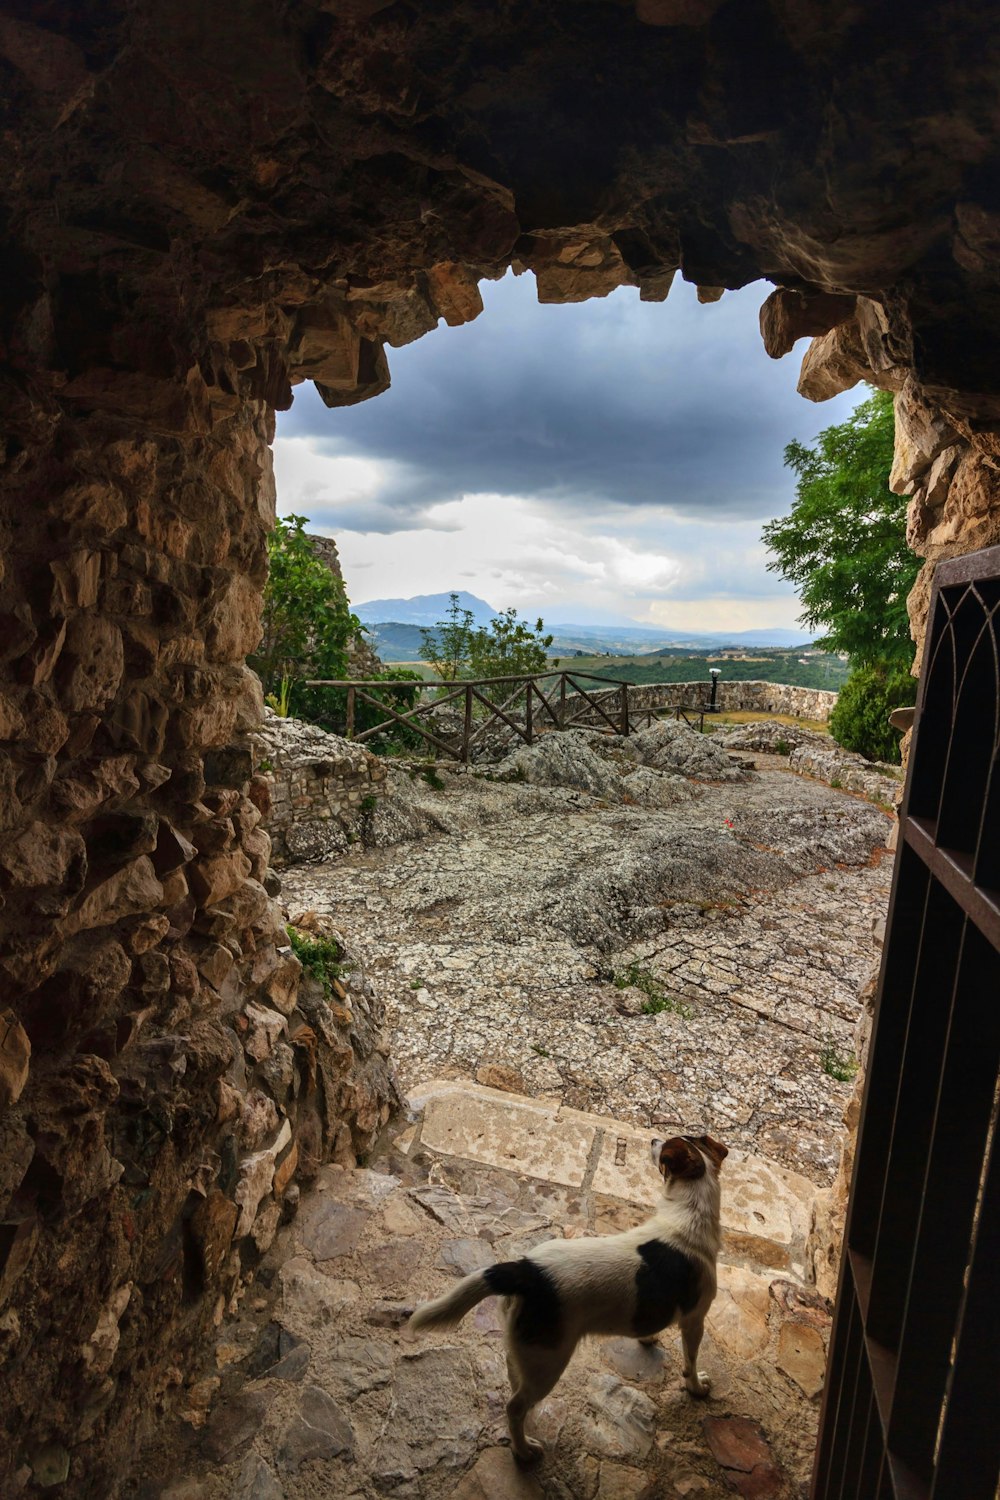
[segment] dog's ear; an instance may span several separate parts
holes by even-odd
[[[683,1137],[678,1136],[663,1142],[660,1154],[660,1171],[665,1178],[669,1176],[690,1179],[695,1179],[705,1174],[705,1162],[699,1150]]]
[[[724,1144],[707,1135],[699,1137],[699,1143],[712,1161],[717,1171],[720,1169],[722,1162],[729,1153],[728,1149]]]

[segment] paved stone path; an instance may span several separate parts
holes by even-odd
[[[225,1323],[202,1368],[183,1372],[177,1417],[160,1425],[139,1461],[131,1500],[579,1500],[716,1500],[735,1494],[789,1500],[804,1495],[829,1323],[824,1305],[798,1280],[813,1188],[804,1178],[735,1151],[723,1166],[724,1243],[719,1293],[710,1315],[700,1363],[714,1378],[710,1400],[696,1403],[683,1391],[676,1334],[647,1351],[630,1339],[594,1340],[580,1348],[558,1387],[536,1412],[534,1430],[549,1450],[537,1471],[521,1470],[511,1458],[503,1415],[507,1392],[497,1304],[487,1300],[456,1330],[410,1338],[402,1329],[410,1308],[476,1267],[518,1255],[545,1238],[620,1229],[638,1222],[656,1198],[658,1180],[648,1160],[648,1134],[606,1119],[503,1092],[446,1082],[428,1084],[414,1096],[412,1116],[367,1169],[324,1168],[289,1226],[278,1232],[236,1317]]]
[[[283,897],[292,915],[310,909],[330,917],[383,989],[392,1030],[392,1049],[404,1091],[429,1074],[478,1080],[648,1127],[703,1127],[828,1183],[837,1164],[842,1113],[852,1085],[823,1069],[850,1058],[860,987],[877,958],[872,929],[886,907],[891,864],[882,847],[890,825],[885,813],[855,797],[794,775],[779,757],[758,757],[761,774],[739,785],[695,786],[697,798],[668,809],[628,807],[560,789],[486,785],[447,774],[443,791],[421,791],[438,831],[391,849],[356,849],[337,863],[286,870]],[[624,987],[631,967],[648,988]],[[662,1011],[648,1015],[650,981]]]

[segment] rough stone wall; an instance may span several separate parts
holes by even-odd
[[[351,1024],[314,1005],[308,1015],[295,1007],[299,968],[265,884],[269,853],[247,735],[261,716],[259,683],[243,662],[258,636],[259,601],[273,501],[266,411],[252,404],[214,433],[150,434],[106,415],[47,422],[56,440],[23,455],[7,483],[3,506],[2,655],[0,1041],[0,1424],[7,1438],[0,1460],[0,1493],[64,1469],[74,1494],[109,1494],[137,1403],[153,1411],[182,1352],[223,1309],[270,1239],[293,1191],[353,1127],[364,1150],[391,1094],[380,1071],[359,1100]]]
[[[386,794],[387,774],[385,764],[363,747],[298,720],[278,717],[265,708],[265,719],[253,738],[259,773],[266,786],[266,825],[272,847],[272,863],[276,868],[299,861],[315,862],[345,851],[354,836],[359,817]]]

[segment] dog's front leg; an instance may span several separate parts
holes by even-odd
[[[680,1325],[684,1359],[683,1377],[687,1390],[695,1397],[702,1398],[708,1396],[711,1386],[710,1377],[697,1369],[697,1360],[704,1327],[704,1314],[698,1314],[682,1319]]]

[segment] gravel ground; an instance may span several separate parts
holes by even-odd
[[[387,848],[356,847],[335,863],[286,870],[283,898],[292,916],[311,909],[330,916],[385,994],[402,1088],[436,1077],[466,1077],[648,1126],[703,1126],[730,1142],[784,1162],[823,1184],[833,1177],[850,1081],[831,1076],[850,1055],[859,991],[877,956],[872,929],[887,905],[891,861],[883,849],[890,819],[866,801],[791,773],[781,757],[759,756],[759,772],[722,786],[690,782],[692,796],[669,808],[630,806],[564,787],[506,784],[444,772],[441,790],[395,771],[393,806],[378,815],[403,840]]]

